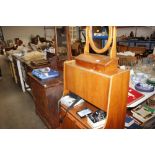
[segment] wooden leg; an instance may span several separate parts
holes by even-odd
[[[11,61],[12,70],[14,79],[15,79],[15,83],[17,84],[17,79],[15,71],[14,65]]]

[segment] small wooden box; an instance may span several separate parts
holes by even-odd
[[[75,56],[76,64],[86,68],[95,70],[103,73],[114,72],[117,70],[118,62],[118,58],[111,58],[107,56],[105,56],[94,54],[82,54],[80,55],[76,57]]]

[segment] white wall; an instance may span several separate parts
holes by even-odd
[[[150,37],[151,34],[155,31],[155,27],[150,27],[152,26],[148,27],[137,27],[137,30],[136,36],[139,37],[143,36],[144,37],[148,37],[146,36]],[[117,28],[117,37],[124,35],[129,36],[131,31],[133,31],[133,32],[135,36],[136,28],[136,27],[131,27],[123,28],[125,27],[121,28]]]
[[[45,34],[44,27],[42,26],[2,26],[3,33],[5,41],[10,40],[10,39],[14,41],[14,38],[19,38],[24,42],[22,43],[27,44],[29,42],[32,35],[34,36],[39,35],[41,37],[45,37]],[[46,33],[46,35],[53,35],[54,37],[54,31],[47,30],[49,31],[47,32]],[[47,34],[48,33],[52,33],[51,34]],[[47,37],[50,38],[52,37]]]
[[[46,34],[46,39],[48,40],[52,40],[54,37],[54,32],[55,34],[54,29],[54,27],[52,28],[47,27],[44,31]]]

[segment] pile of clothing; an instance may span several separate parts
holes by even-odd
[[[23,60],[28,62],[29,60],[29,62],[33,60],[38,60],[45,59],[45,54],[43,52],[35,51],[31,51],[33,52],[26,53],[22,58]]]

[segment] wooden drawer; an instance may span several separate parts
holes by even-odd
[[[85,129],[86,127],[82,125],[84,124],[82,124],[74,117],[69,113],[68,112],[65,118],[64,118],[62,123],[61,124],[61,128],[66,129]],[[62,107],[61,109],[60,118],[61,118],[65,115],[65,111]]]

